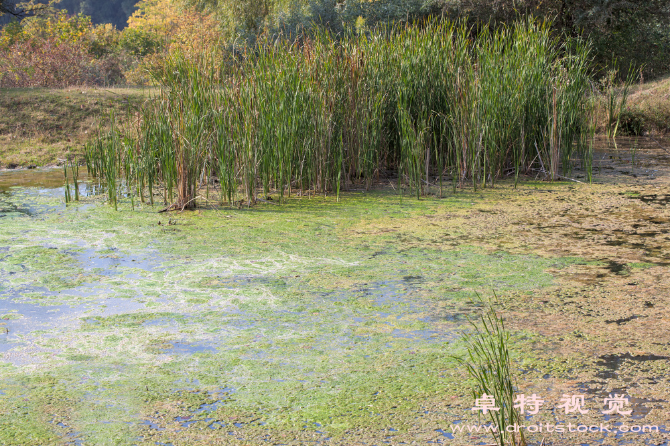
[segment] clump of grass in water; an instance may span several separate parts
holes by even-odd
[[[560,165],[567,172],[576,153],[583,160],[591,155],[578,137],[587,127],[588,46],[579,42],[563,45],[551,37],[549,25],[530,20],[494,30],[484,27],[472,38],[472,30],[462,24],[432,21],[416,26],[382,28],[369,35],[351,33],[339,38],[326,32],[292,41],[266,38],[229,63],[219,65],[206,54],[194,61],[175,53],[166,60],[162,71],[153,74],[161,87],[157,95],[145,103],[136,127],[124,129],[112,124],[110,133],[89,146],[86,157],[89,170],[106,182],[111,204],[116,205],[117,179],[124,179],[131,198],[155,187],[163,190],[166,209],[193,207],[200,187],[210,182],[210,174],[219,180],[221,202],[253,204],[259,191],[276,190],[281,201],[298,189],[302,194],[335,192],[335,196],[357,183],[369,187],[381,171],[392,170],[418,197],[429,192],[431,174],[441,179],[445,172],[453,172],[455,188],[470,179],[475,188],[494,184],[495,179],[514,171],[515,177],[545,161],[555,179]]]
[[[73,180],[74,193],[74,197],[75,201],[79,201],[78,175],[78,167],[79,169],[78,163],[76,157],[70,164]]]
[[[71,173],[73,181],[73,185],[74,199],[70,190],[70,184],[68,178],[68,163],[64,162],[63,166],[64,170],[65,184],[64,188],[65,194],[65,200],[66,204],[72,201],[79,201],[78,174],[78,164],[76,158],[74,160],[70,160],[69,163]]]
[[[71,196],[70,187],[68,179],[67,163],[63,164],[64,175],[65,185],[64,183],[65,200],[66,204],[70,202],[71,200]]]
[[[488,411],[491,421],[498,429],[492,434],[498,446],[512,445],[517,446],[526,446],[526,441],[522,431],[517,433],[507,431],[507,426],[521,423],[521,417],[518,411],[514,406],[514,384],[510,356],[508,347],[510,340],[509,333],[505,328],[503,318],[497,315],[494,308],[494,302],[484,300],[478,295],[478,299],[484,306],[484,310],[479,319],[478,324],[471,320],[473,331],[464,335],[468,353],[466,359],[458,358],[456,359],[466,366],[471,377],[475,380],[476,384],[472,391],[473,398],[480,398],[484,394],[494,397],[498,411]]]
[[[620,88],[615,88],[614,81],[619,71],[616,69],[610,71],[606,80],[607,90],[607,115],[606,133],[608,139],[615,139],[620,123],[622,112],[625,109],[629,93],[636,76],[636,72],[631,65],[626,79]]]
[[[90,177],[99,181],[104,179],[104,184],[108,197],[108,202],[115,207],[115,211],[118,207],[118,178],[122,178],[122,160],[123,154],[121,151],[122,146],[121,141],[128,138],[124,138],[119,130],[117,130],[115,113],[110,113],[110,130],[107,132],[103,132],[102,125],[98,132],[98,136],[93,142],[89,143],[85,146],[85,158],[87,167],[87,171]],[[125,165],[127,173],[130,173],[127,161]]]

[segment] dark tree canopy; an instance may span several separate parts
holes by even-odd
[[[0,16],[7,14],[8,15],[15,16],[19,16],[21,15],[21,11],[17,9],[14,3],[9,0],[0,0]]]
[[[61,0],[58,4],[59,8],[67,9],[69,13],[74,14],[80,13],[90,16],[94,24],[109,23],[115,25],[118,29],[122,29],[126,27],[128,17],[134,12],[136,4],[139,0]]]
[[[642,67],[646,76],[651,77],[663,75],[670,70],[670,1],[666,0],[461,0],[452,2],[445,2],[444,12],[454,17],[466,17],[486,23],[508,23],[516,19],[521,15],[531,15],[552,20],[557,33],[588,38],[593,43],[593,53],[597,67],[610,67],[613,60],[617,60],[620,68],[626,70],[630,64],[636,67]]]
[[[109,23],[114,25],[119,29],[123,29],[127,24],[128,17],[134,12],[136,3],[140,0],[62,0],[52,5],[58,8],[67,10],[69,14],[74,15],[80,13],[89,16],[94,24]],[[0,0],[0,25],[8,23],[11,17],[23,17],[27,11],[23,10],[16,5],[13,0]],[[47,4],[48,0],[37,0],[34,4]]]

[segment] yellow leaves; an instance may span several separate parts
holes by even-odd
[[[170,53],[178,51],[187,57],[205,51],[211,50],[220,40],[219,24],[213,14],[202,13],[193,8],[184,7],[176,0],[141,0],[137,5],[137,10],[128,20],[128,29],[141,31],[152,34],[158,39],[164,43],[164,48]]]
[[[151,32],[163,36],[171,35],[174,31],[184,19],[178,6],[173,0],[141,0],[136,6],[138,9],[128,18],[128,28],[142,30],[146,32]]]
[[[15,35],[12,41],[36,38],[48,40],[55,39],[59,42],[63,42],[74,43],[82,41],[85,36],[90,32],[92,25],[90,18],[81,14],[74,16],[68,16],[66,9],[59,11],[54,11],[26,19],[20,25],[20,31],[12,30]],[[5,39],[5,31],[3,28],[2,38]]]

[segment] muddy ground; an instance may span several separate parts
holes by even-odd
[[[576,168],[566,181],[552,183],[528,175],[516,186],[506,179],[492,188],[448,190],[418,200],[389,187],[343,194],[339,203],[332,197],[293,197],[285,204],[262,203],[250,209],[207,209],[170,215],[157,213],[158,208],[123,201],[118,213],[104,204],[104,196],[84,196],[79,204],[63,204],[62,171],[19,171],[0,174],[0,444],[176,444],[331,444],[336,445],[437,444],[470,445],[492,443],[491,435],[453,432],[455,428],[487,421],[473,415],[472,384],[464,367],[453,358],[465,355],[462,334],[480,311],[475,294],[500,298],[500,312],[510,330],[518,393],[539,395],[546,402],[527,424],[611,425],[611,433],[527,433],[531,444],[663,445],[668,443],[670,330],[668,290],[670,251],[670,143],[620,138],[616,148],[601,140],[595,156],[593,185]],[[557,408],[563,395],[585,395],[586,414],[567,414]],[[609,394],[627,396],[630,416],[602,414]],[[659,426],[658,432],[641,434],[621,431],[621,425]],[[81,185],[83,196],[93,187]]]

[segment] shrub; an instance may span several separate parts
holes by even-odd
[[[118,50],[119,32],[111,25],[93,26],[89,17],[81,15],[69,16],[63,11],[48,11],[43,15],[29,18],[20,23],[14,22],[4,27],[0,33],[0,87],[63,87],[75,85],[106,85],[124,82],[123,65],[127,62]]]
[[[136,56],[143,57],[149,54],[153,54],[161,49],[162,45],[161,39],[154,33],[142,29],[132,28],[126,28],[122,33],[119,42],[120,46],[130,54]]]
[[[17,42],[0,55],[0,87],[5,88],[28,87],[63,87],[82,84],[95,84],[100,83],[95,68],[96,62],[94,57],[89,54],[85,46],[77,42],[58,42],[54,37],[47,39],[33,39]]]
[[[646,130],[645,117],[639,110],[628,108],[621,112],[620,118],[619,131],[622,135],[635,136],[640,136],[644,134]]]

